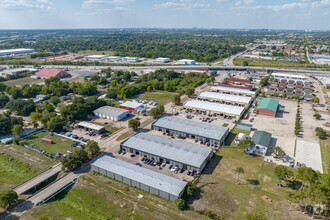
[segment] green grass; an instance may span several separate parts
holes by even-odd
[[[239,133],[243,133],[250,134],[251,131],[246,130],[237,128],[236,128],[232,130],[228,135],[225,140],[224,145],[226,147],[230,146],[234,143],[233,142]]]
[[[112,51],[104,51],[88,50],[82,50],[77,53],[81,54],[94,55],[112,55],[115,53]]]
[[[42,150],[52,154],[56,152],[60,152],[60,153],[64,154],[69,150],[74,150],[77,148],[71,147],[72,141],[69,139],[63,137],[57,136],[56,135],[52,136],[48,133],[43,132],[38,134],[24,140],[23,142],[29,146],[33,145],[33,147],[39,150]],[[40,140],[44,138],[52,140],[55,143],[51,144],[45,143]]]
[[[228,123],[225,123],[221,126],[226,127],[230,126],[229,125]]]
[[[122,183],[112,179],[96,174],[90,173],[85,176],[80,177],[78,182],[67,194],[63,194],[54,201],[46,203],[42,206],[38,206],[25,213],[21,218],[30,218],[35,219],[42,215],[48,214],[51,219],[110,219],[204,219],[206,218],[192,211],[180,211],[176,209],[174,203]],[[139,194],[143,194],[143,198],[139,199]]]
[[[233,62],[234,62],[234,65],[241,66],[243,66],[243,62],[246,61],[249,63],[249,66],[258,66],[277,67],[287,67],[298,68],[296,67],[305,68],[324,68],[324,70],[329,70],[330,68],[328,65],[320,65],[314,64],[302,63],[287,61],[281,61],[267,60],[257,59],[239,58],[235,58]]]
[[[322,161],[323,171],[329,173],[330,163],[330,153],[329,149],[330,145],[330,141],[329,136],[330,138],[330,132],[327,132],[327,139],[322,140],[321,138],[320,143],[321,153]]]
[[[5,85],[9,86],[13,86],[28,84],[34,84],[43,82],[43,80],[41,79],[37,79],[29,77],[25,77],[23,78],[12,80],[7,81],[3,82]]]
[[[102,126],[106,127],[105,128],[105,130],[109,132],[109,136],[110,135],[116,132],[122,128],[112,126],[108,124],[109,125],[107,125],[93,121],[90,122],[90,123]]]
[[[153,101],[157,101],[155,102],[165,104],[170,102],[172,102],[171,101],[173,97],[176,93],[172,93],[164,91],[155,91],[151,92],[146,92],[137,96],[138,97],[134,97],[134,99],[142,100]]]
[[[246,213],[256,210],[260,210],[271,219],[282,219],[286,217],[288,209],[286,206],[279,208],[280,204],[285,204],[285,193],[290,188],[282,188],[276,187],[277,179],[273,171],[275,164],[264,162],[262,157],[255,157],[244,154],[244,152],[236,148],[222,148],[206,168],[197,186],[201,190],[196,190],[194,196],[198,197],[197,201],[189,200],[196,210],[204,210],[209,209],[217,215],[231,219],[245,219]],[[240,178],[239,185],[236,185],[237,179],[237,174],[233,171],[238,167],[242,167],[245,172]],[[266,202],[261,197],[266,196],[274,201],[270,203]],[[296,172],[293,167],[291,171]]]

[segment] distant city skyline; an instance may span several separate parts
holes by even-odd
[[[88,28],[190,28],[194,27],[198,28],[269,29],[312,30],[330,30],[330,0],[214,0],[112,0],[11,0],[0,0],[0,29],[73,29]]]

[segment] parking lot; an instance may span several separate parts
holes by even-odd
[[[118,152],[114,153],[114,156],[118,159],[128,162],[132,164],[139,164],[143,167],[160,173],[179,179],[187,181],[192,181],[194,177],[192,176],[187,175],[188,173],[188,171],[187,170],[183,170],[183,172],[174,173],[169,169],[170,165],[169,164],[165,164],[165,166],[161,166],[161,168],[159,168],[155,166],[149,165],[143,162],[145,162],[146,161],[141,161],[142,157],[140,155],[136,155],[133,157],[131,157],[131,153],[120,154],[119,155]]]
[[[252,124],[254,129],[268,132],[272,134],[272,141],[271,145],[280,147],[284,150],[286,154],[292,157],[294,156],[295,142],[296,137],[294,133],[295,119],[297,108],[297,101],[287,100],[280,100],[279,103],[280,105],[285,107],[285,111],[278,111],[276,117],[267,116],[261,115],[257,115],[252,113],[249,120],[243,120],[244,123]],[[252,116],[254,118],[253,122],[249,122]]]

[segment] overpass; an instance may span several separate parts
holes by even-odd
[[[17,186],[14,188],[12,189],[19,195],[20,195],[36,187],[42,183],[43,182],[60,173],[62,166],[59,164],[55,166],[48,169],[34,177]]]

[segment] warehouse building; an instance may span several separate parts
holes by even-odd
[[[198,145],[187,143],[147,133],[139,133],[120,143],[121,150],[134,154],[140,155],[143,157],[157,161],[170,164],[185,169],[200,172],[204,169],[209,159],[213,154],[211,149],[198,146]]]
[[[252,99],[252,97],[244,96],[240,96],[236,95],[226,94],[214,92],[209,92],[205,91],[207,92],[203,92],[198,95],[198,99],[200,100],[216,102],[223,104],[229,104],[234,105],[245,106],[251,103]]]
[[[122,57],[122,62],[136,62],[140,61],[140,59],[136,57],[124,57],[123,59]]]
[[[42,78],[48,78],[55,77],[64,78],[71,77],[71,74],[70,74],[62,69],[51,69],[43,68],[45,69],[41,69],[38,73],[33,76],[36,76]]]
[[[132,101],[127,101],[119,105],[119,108],[124,109],[130,110],[130,111],[134,112],[141,111],[145,110],[145,108],[143,104],[141,103],[136,102]]]
[[[272,77],[280,80],[284,79],[288,81],[291,80],[296,81],[294,82],[301,81],[306,81],[306,77],[302,75],[291,74],[283,73],[272,73],[271,75]]]
[[[271,98],[263,98],[260,102],[257,108],[257,114],[269,116],[275,117],[276,115],[277,109],[278,111],[279,102],[278,100]]]
[[[93,111],[95,115],[101,118],[104,118],[116,121],[119,121],[127,117],[130,113],[130,111],[128,110],[123,109],[109,106],[103,106]]]
[[[226,94],[238,95],[243,96],[248,96],[253,97],[255,95],[255,91],[251,91],[247,89],[235,88],[231,87],[217,86],[214,86],[210,87],[210,90],[216,92]]]
[[[107,55],[89,55],[84,57],[80,60],[85,61],[105,61],[109,59],[109,56]]]
[[[188,100],[187,102],[183,104],[183,108],[188,110],[192,112],[193,111],[194,111],[200,114],[212,114],[217,116],[232,117],[236,117],[234,118],[238,119],[241,117],[244,112],[244,107],[229,105],[212,102],[196,100]]]
[[[31,54],[35,53],[35,50],[33,49],[29,49],[22,48],[18,49],[12,49],[4,50],[0,50],[0,57],[7,56],[15,56]]]
[[[182,60],[178,60],[177,63],[177,64],[182,65],[194,65],[195,64],[195,60],[185,59],[180,59]]]
[[[159,63],[169,63],[170,62],[170,58],[156,58],[154,61],[154,62]]]
[[[247,153],[256,155],[261,156],[265,156],[267,152],[271,139],[271,133],[270,133],[263,131],[255,131],[251,139],[255,144],[254,146],[250,146],[247,151]]]
[[[161,118],[152,124],[152,129],[159,131],[165,132],[178,137],[182,137],[191,138],[204,143],[208,143],[214,145],[220,146],[224,141],[229,132],[229,129],[224,127],[207,124],[206,123],[196,122],[179,118],[166,116],[166,117]]]
[[[151,170],[128,163],[106,155],[102,155],[102,156],[95,160],[91,164],[91,169],[94,171],[127,184],[140,189],[159,196],[168,200],[174,201],[180,198],[183,193],[186,186],[187,182],[165,175]]]
[[[87,122],[81,122],[77,124],[78,129],[79,128],[83,128],[89,131],[93,131],[92,132],[100,134],[101,133],[105,131],[105,127],[103,126],[98,125]]]

